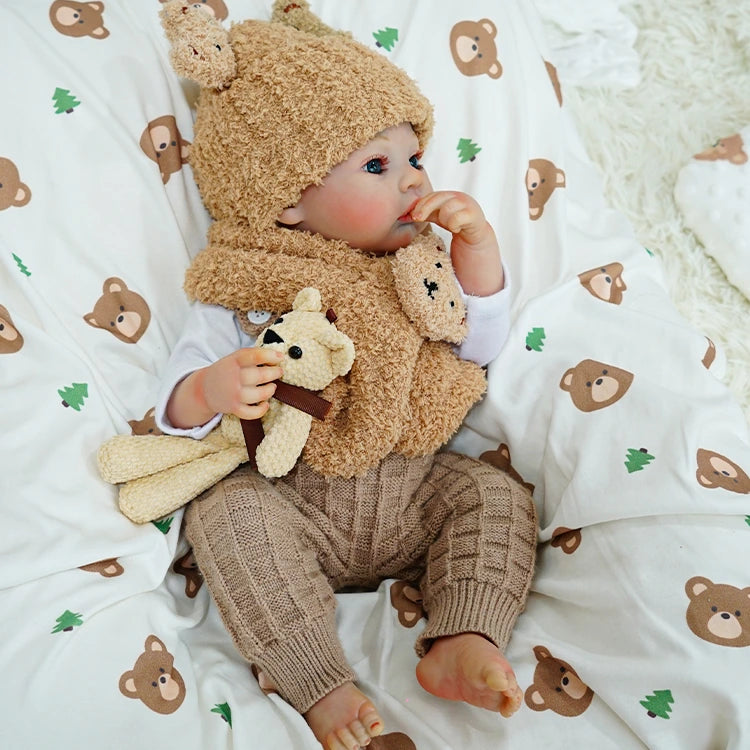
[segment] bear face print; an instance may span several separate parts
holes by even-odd
[[[94,328],[100,328],[110,332],[117,338],[126,343],[136,343],[141,337],[148,326],[151,316],[150,310],[144,298],[129,289],[123,280],[117,277],[110,277],[103,283],[103,294],[97,301],[92,312],[83,316],[85,321]]]
[[[531,159],[525,178],[529,202],[529,215],[531,220],[538,220],[542,216],[545,206],[553,192],[558,188],[565,187],[566,183],[565,174],[563,170],[557,168],[553,162],[545,159]]]
[[[710,489],[721,488],[741,494],[750,494],[750,478],[742,468],[731,460],[713,451],[702,449],[698,449],[696,457],[697,465],[696,476],[697,480],[702,486]]]
[[[557,99],[560,106],[562,106],[563,102],[561,87],[556,69],[554,65],[545,59],[544,63],[555,93]]]
[[[628,288],[622,278],[623,266],[618,262],[614,262],[604,266],[588,270],[578,275],[581,284],[593,296],[603,301],[618,305],[622,302],[623,293]]]
[[[710,579],[700,576],[696,576],[686,581],[685,590],[690,601],[686,614],[687,623],[691,631],[700,638],[716,645],[732,647],[743,647],[750,646],[750,587],[740,589],[728,584],[715,584]]]
[[[109,558],[85,565],[80,566],[80,569],[89,572],[97,573],[106,578],[118,577],[124,573],[124,568],[119,562],[117,558]]]
[[[185,699],[186,691],[184,681],[178,670],[173,667],[173,657],[167,650],[164,643],[154,635],[150,635],[146,638],[144,651],[137,659],[132,669],[122,674],[119,683],[119,689],[124,696],[142,701],[152,711],[162,714],[170,714],[177,710]]]
[[[748,156],[744,149],[744,144],[740,133],[720,139],[710,148],[704,151],[694,155],[693,159],[714,161],[719,160],[726,160],[733,164],[740,165],[748,162]]]
[[[197,594],[203,583],[203,577],[199,569],[193,553],[191,549],[174,563],[172,569],[175,573],[185,577],[185,593],[188,598],[194,598]]]
[[[496,450],[483,452],[479,458],[483,461],[495,466],[506,473],[512,479],[533,494],[535,488],[534,484],[524,481],[522,477],[511,464],[511,459],[509,447],[506,443],[501,443]]]
[[[31,199],[31,192],[28,186],[22,182],[16,165],[10,160],[6,158],[0,157],[0,210],[4,210],[12,207],[21,207],[26,205]]]
[[[134,435],[160,435],[164,433],[157,427],[155,417],[155,408],[151,407],[141,420],[128,420],[128,423],[131,428],[131,433]]]
[[[414,627],[421,618],[425,616],[425,612],[422,605],[423,599],[421,592],[417,587],[406,581],[395,581],[390,588],[390,596],[391,604],[397,612],[399,621],[402,626],[409,628]]]
[[[559,548],[566,554],[572,554],[577,550],[580,545],[582,540],[581,529],[570,529],[566,527],[557,527],[552,533],[552,537],[550,541],[551,546],[555,548]]]
[[[83,37],[87,36],[96,39],[103,39],[109,36],[109,31],[105,28],[103,18],[104,3],[100,2],[92,2],[76,3],[69,0],[56,0],[50,7],[49,16],[53,26],[61,34],[72,37]]]
[[[527,688],[524,697],[527,706],[536,711],[543,711],[549,709],[562,716],[570,717],[579,716],[589,707],[594,695],[594,691],[580,679],[577,673],[568,663],[552,656],[548,649],[543,646],[535,646],[533,650],[538,662],[536,666],[532,685]]]
[[[565,391],[569,392],[575,406],[582,411],[591,412],[607,407],[620,400],[629,388],[633,380],[633,375],[625,370],[593,360],[587,359],[581,361],[573,368],[568,369],[561,379],[560,388]]]
[[[0,305],[0,354],[14,353],[20,350],[24,343],[23,337],[14,324],[8,311],[4,306]]]
[[[494,79],[499,78],[502,74],[502,66],[498,58],[495,40],[497,33],[496,25],[490,20],[485,18],[477,22],[471,21],[462,21],[454,25],[450,33],[450,47],[454,62],[461,73],[467,76],[473,76],[485,74]]]
[[[178,129],[174,115],[164,115],[149,122],[142,134],[140,140],[140,147],[147,157],[158,164],[163,184],[167,183],[171,175],[179,171],[183,164],[187,164],[189,142],[183,139]]]
[[[417,750],[416,746],[412,739],[402,732],[394,732],[390,733],[382,734],[371,739],[368,750]]]

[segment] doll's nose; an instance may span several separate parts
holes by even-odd
[[[401,191],[406,192],[411,189],[422,187],[427,181],[427,177],[424,170],[415,168],[410,165],[404,169],[400,182]]]

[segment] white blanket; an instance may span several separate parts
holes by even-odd
[[[423,622],[415,601],[386,580],[376,592],[339,595],[338,626],[347,656],[385,717],[387,735],[371,748],[472,748],[744,748],[750,743],[745,661],[750,588],[749,505],[750,437],[740,410],[718,379],[724,356],[676,313],[665,291],[658,260],[637,242],[624,217],[606,207],[596,174],[555,91],[541,20],[529,2],[480,0],[457,8],[383,0],[345,4],[316,0],[311,6],[329,24],[348,29],[412,73],[436,106],[437,131],[425,158],[434,186],[472,191],[495,227],[514,280],[514,321],[509,342],[489,370],[489,392],[453,442],[456,449],[505,461],[533,488],[540,518],[539,563],[527,609],[519,619],[507,652],[527,700],[511,720],[427,695],[415,680],[413,640]],[[84,4],[81,25],[63,0],[0,1],[2,77],[0,89],[0,292],[0,384],[4,397],[0,451],[1,554],[0,607],[8,623],[0,647],[0,748],[42,748],[311,748],[317,747],[303,719],[273,693],[266,695],[235,649],[192,565],[180,532],[181,514],[136,527],[116,510],[116,490],[98,477],[94,456],[111,434],[148,430],[158,379],[188,309],[181,289],[183,270],[204,242],[208,220],[187,164],[163,174],[140,140],[152,122],[173,117],[175,143],[192,140],[191,95],[172,73],[153,1]],[[487,72],[470,77],[460,70],[449,47],[450,29],[463,20],[485,29]],[[123,339],[113,334],[102,301],[115,284],[148,322]],[[230,20],[269,14],[263,0],[230,0]]]

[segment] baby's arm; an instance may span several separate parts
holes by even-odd
[[[206,378],[212,387],[218,380],[223,380],[220,370],[231,369],[230,362],[244,351],[251,350],[256,340],[243,331],[236,321],[234,311],[215,305],[206,305],[196,302],[191,307],[183,330],[172,351],[171,355],[162,375],[162,381],[155,405],[157,426],[167,434],[186,435],[196,438],[202,438],[215,426],[223,412],[218,410],[207,413],[210,408],[227,405],[217,403],[211,394],[202,394]],[[261,386],[266,377],[278,376],[279,369],[254,367],[265,370],[256,385]],[[263,386],[270,390],[274,385]]]
[[[192,372],[175,387],[166,407],[166,417],[174,427],[185,429],[205,424],[216,414],[232,414],[248,420],[260,418],[268,409],[269,401],[276,389],[275,381],[283,374],[278,364],[283,356],[281,352],[258,347],[240,349],[205,367]]]
[[[467,194],[455,191],[437,191],[422,197],[411,212],[414,220],[434,223],[452,233],[450,255],[455,274],[464,292],[469,295],[483,297],[491,295],[503,289],[505,283],[499,246],[493,229],[486,219],[477,201]]]

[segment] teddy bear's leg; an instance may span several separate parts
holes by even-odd
[[[537,534],[536,514],[533,499],[528,491],[496,467],[465,456],[445,452],[436,455],[432,471],[419,491],[423,496],[423,521],[426,531],[436,533],[425,558],[425,571],[420,583],[428,624],[415,645],[418,655],[423,656],[437,637],[470,632],[485,635],[502,651],[507,644],[514,622],[524,607],[534,568]]]
[[[191,503],[185,513],[186,533],[197,562],[226,626],[243,656],[260,667],[276,686],[280,694],[300,713],[307,711],[314,703],[340,685],[355,679],[355,674],[346,662],[335,628],[335,600],[331,586],[317,559],[326,557],[326,540],[288,497],[283,497],[269,481],[247,467],[242,467]]]

